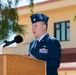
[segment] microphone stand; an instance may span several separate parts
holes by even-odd
[[[10,41],[5,41],[7,40],[4,41],[5,45],[2,46],[5,47],[15,42],[14,40]]]

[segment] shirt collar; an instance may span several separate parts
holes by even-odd
[[[45,33],[45,34],[38,39],[38,38],[36,39],[40,42],[42,40],[45,35],[47,35],[47,33]]]

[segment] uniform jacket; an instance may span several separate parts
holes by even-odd
[[[57,70],[60,64],[61,54],[61,46],[58,40],[57,39],[50,36],[48,35],[50,34],[46,34],[42,39],[40,42],[39,41],[36,47],[35,46],[36,44],[35,43],[36,41],[35,40],[31,42],[30,46],[29,51],[34,57],[40,60],[46,61],[47,67],[47,75],[58,75]]]

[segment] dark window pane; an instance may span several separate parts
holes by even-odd
[[[68,22],[66,23],[67,27],[70,27],[70,22]]]
[[[67,32],[67,40],[70,40],[70,29],[68,27]]]
[[[59,29],[59,24],[56,24],[56,29]]]
[[[67,22],[67,40],[70,40],[70,22]]]
[[[60,42],[60,30],[57,30],[56,33],[56,37]]]
[[[65,22],[61,23],[61,40],[64,41],[65,39],[65,23],[63,23]]]

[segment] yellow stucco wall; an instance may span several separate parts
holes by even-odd
[[[35,5],[34,9],[34,13],[43,13],[49,16],[50,17],[49,21],[48,25],[49,23],[48,29],[48,33],[52,36],[54,36],[54,24],[55,22],[59,22],[63,21],[70,20],[70,41],[60,42],[62,46],[62,48],[76,48],[76,40],[75,42],[76,38],[75,32],[76,26],[76,21],[73,21],[73,19],[76,13],[76,0],[71,1],[73,0],[60,0],[62,1],[52,2],[54,3],[49,2],[51,3],[46,3],[38,5]],[[24,39],[25,39],[24,42],[29,42],[33,40],[34,38],[33,34],[32,33],[31,27],[30,16],[30,9],[27,7],[21,7],[23,8],[18,8],[18,12],[20,17],[19,23],[23,23],[27,25],[27,30],[26,28],[27,32]]]
[[[60,22],[68,20],[70,20],[70,41],[68,41],[60,42],[63,49],[64,48],[76,48],[76,40],[75,42],[76,38],[75,32],[76,28],[76,21],[73,21],[73,19],[76,14],[76,0],[71,1],[73,0],[59,0],[61,1],[52,2],[51,4],[51,1],[44,3],[36,5],[35,5],[34,9],[34,13],[42,13],[48,15],[50,17],[48,25],[48,33],[52,36],[54,36],[54,23],[56,22]],[[32,31],[31,27],[32,29],[32,27],[30,19],[30,11],[29,7],[25,6],[23,7],[21,7],[17,9],[19,16],[19,22],[20,24],[24,24],[28,26],[25,28],[25,29],[27,33],[26,32],[24,37],[23,35],[24,41],[23,42],[25,46],[25,50],[27,50],[24,52],[28,52],[29,48],[28,50],[29,46],[29,44],[27,45],[24,43],[30,43],[34,38]]]
[[[63,71],[58,71],[58,75],[76,75],[76,70],[61,70]]]
[[[63,49],[64,48],[76,48],[76,21],[73,21],[73,19],[76,13],[76,0],[61,0],[59,1],[50,3],[52,2],[50,2],[38,5],[35,5],[34,9],[34,13],[43,13],[49,16],[50,17],[48,25],[49,25],[48,28],[48,33],[52,36],[54,36],[54,24],[55,22],[59,22],[63,21],[70,20],[70,41],[60,42]],[[16,48],[17,48],[16,50],[15,48],[16,52],[13,50],[14,52],[12,53],[21,53],[18,49],[17,51],[18,48],[21,48],[22,52],[23,50],[22,54],[20,55],[24,54],[22,55],[28,54],[29,46],[30,45],[25,43],[30,43],[34,38],[32,31],[31,27],[32,29],[32,27],[30,19],[30,9],[27,7],[20,7],[22,8],[18,8],[19,19],[19,23],[22,24],[28,25],[26,26],[28,27],[24,29],[28,32],[24,34],[26,35],[22,37],[24,38],[24,39],[23,43],[19,44]],[[63,70],[65,71],[59,71],[59,75],[76,75],[76,70],[69,71]],[[8,50],[8,53],[11,53],[12,51],[9,52]]]

